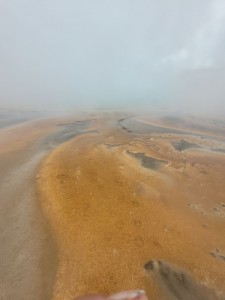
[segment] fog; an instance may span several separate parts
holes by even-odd
[[[61,110],[69,110],[79,108],[121,109],[128,108],[134,109],[157,108],[173,112],[191,112],[225,115],[225,0],[219,0],[79,0],[19,0],[1,1],[0,0],[0,108],[7,108]]]

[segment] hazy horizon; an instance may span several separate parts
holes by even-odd
[[[224,116],[225,110],[225,2],[221,0],[185,0],[159,1],[109,0],[56,1],[30,0],[11,0],[0,2],[0,34],[1,38],[0,59],[0,108],[12,108],[38,110],[51,110],[98,109],[138,109],[142,110],[152,108],[173,112],[196,113]]]

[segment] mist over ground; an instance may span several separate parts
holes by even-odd
[[[80,1],[38,0],[10,0],[0,2],[0,35],[1,39],[0,56],[0,108],[43,110],[104,109],[159,109],[172,113],[191,113],[224,116],[225,112],[225,0],[174,0],[170,1],[164,0],[84,0]]]

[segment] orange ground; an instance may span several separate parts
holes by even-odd
[[[38,183],[44,211],[50,222],[57,244],[59,262],[56,281],[53,293],[53,299],[70,299],[83,293],[99,293],[108,294],[125,289],[142,288],[146,290],[150,299],[161,299],[162,293],[154,281],[148,278],[143,268],[144,263],[150,259],[162,259],[173,263],[187,270],[194,276],[214,288],[225,289],[225,261],[209,254],[217,248],[221,253],[225,253],[225,210],[219,206],[224,203],[225,155],[199,151],[178,152],[174,150],[169,140],[176,137],[141,137],[137,139],[118,128],[114,119],[107,116],[96,121],[94,126],[99,132],[78,137],[56,148],[44,161],[39,172]],[[157,171],[152,171],[141,166],[138,160],[128,155],[126,150],[144,152],[157,158],[166,160],[168,164]],[[121,144],[111,148],[105,144]]]

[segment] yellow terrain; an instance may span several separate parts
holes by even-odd
[[[178,139],[177,135],[171,134],[148,135],[134,134],[118,126],[118,118],[110,115],[100,116],[93,121],[90,129],[95,131],[78,136],[54,149],[43,162],[37,176],[40,199],[57,244],[58,262],[57,274],[52,299],[70,299],[81,294],[100,293],[107,295],[125,289],[145,289],[150,299],[162,299],[163,293],[152,277],[147,276],[144,265],[148,260],[163,260],[175,264],[192,274],[193,278],[202,282],[211,288],[219,290],[224,289],[225,275],[225,262],[223,258],[225,247],[225,207],[224,200],[225,184],[225,155],[221,153],[196,149],[183,151],[176,151],[170,142]],[[139,153],[160,160],[161,164],[146,167],[136,154]],[[190,143],[197,142],[204,146],[210,146],[211,141],[200,141],[200,137],[185,137]]]

